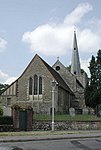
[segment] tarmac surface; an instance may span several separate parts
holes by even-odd
[[[15,132],[10,133],[6,134],[8,133],[4,133],[0,134],[0,142],[20,142],[35,141],[51,140],[69,139],[73,139],[77,138],[75,139],[86,138],[96,138],[101,137],[101,130],[79,130],[77,131],[53,131],[55,132],[49,131],[40,131],[20,132],[16,133],[18,132],[13,133]]]

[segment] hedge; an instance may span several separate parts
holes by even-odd
[[[3,110],[0,106],[0,116],[3,116]]]
[[[12,125],[13,123],[13,118],[10,116],[0,116],[0,125]]]

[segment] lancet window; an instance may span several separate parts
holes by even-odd
[[[33,81],[32,77],[31,76],[29,79],[29,95],[32,95]]]
[[[34,95],[37,95],[38,93],[38,76],[36,75],[34,75]]]
[[[31,76],[29,79],[29,95],[41,95],[42,93],[42,77],[35,74],[33,78]],[[33,92],[33,90],[34,90],[34,91]]]

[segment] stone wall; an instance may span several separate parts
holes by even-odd
[[[75,96],[75,99],[70,101],[72,102],[70,104],[72,105],[69,107],[81,108],[85,107],[84,91],[84,88],[80,85],[81,81],[80,84],[78,80],[76,79],[79,79],[75,77],[78,77],[74,75],[70,72],[69,72],[67,68],[62,64],[60,63],[62,62],[58,61],[53,65],[53,67],[61,76],[67,84],[68,86],[69,84],[70,89],[74,92]],[[56,70],[56,66],[59,66],[60,68],[60,70],[58,71]],[[83,76],[81,74],[80,79],[82,78],[83,80]]]
[[[66,121],[62,122],[58,121],[59,122],[55,122],[55,130],[97,130],[99,129],[100,131],[101,127],[101,121]],[[33,124],[33,130],[44,130],[48,131],[46,130],[50,130],[52,129],[51,126],[52,123],[49,121],[34,121]]]
[[[25,102],[25,104],[29,102],[28,101],[32,102],[32,106],[35,113],[39,113],[46,112],[49,114],[50,113],[51,103],[51,81],[53,80],[53,76],[52,75],[42,61],[38,56],[35,56],[35,57],[29,65],[21,77],[19,78],[18,83],[18,99],[19,103],[21,101]],[[36,94],[38,95],[34,95],[34,93],[32,93],[31,98],[29,94],[28,82],[30,77],[32,77],[33,81],[34,79],[34,75],[37,75],[39,78],[41,75],[42,79],[42,95]],[[34,92],[34,89],[33,90]]]

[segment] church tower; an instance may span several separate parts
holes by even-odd
[[[80,64],[79,55],[78,48],[76,35],[76,31],[74,31],[74,35],[73,46],[72,55],[71,68],[71,73],[77,75],[81,75],[81,71]]]

